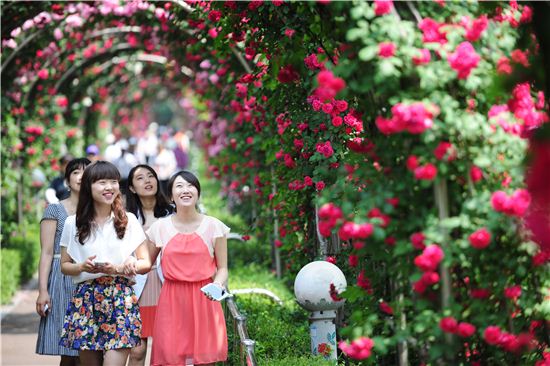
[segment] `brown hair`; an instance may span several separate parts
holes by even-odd
[[[78,239],[81,244],[84,244],[90,236],[92,231],[92,225],[94,218],[94,209],[92,192],[91,187],[94,182],[103,179],[113,179],[120,180],[120,174],[116,166],[109,162],[103,161],[98,161],[87,166],[83,173],[76,214],[76,223]],[[111,209],[114,214],[114,225],[117,236],[121,240],[124,236],[128,222],[128,218],[125,211],[120,191],[112,204]]]

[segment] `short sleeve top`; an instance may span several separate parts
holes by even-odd
[[[225,237],[230,232],[230,228],[218,219],[208,215],[204,215],[203,219],[194,233],[198,235],[206,245],[211,257],[214,257],[214,252],[215,240],[218,238]],[[158,247],[162,248],[176,235],[181,234],[175,227],[172,220],[173,215],[171,215],[160,219],[153,223],[147,232],[150,240]]]
[[[67,217],[67,213],[65,208],[60,202],[55,204],[49,204],[46,208],[43,215],[41,221],[46,220],[56,220],[56,228],[54,242],[54,254],[60,254],[60,241],[65,221]]]
[[[68,255],[77,263],[83,262],[90,256],[96,255],[95,261],[100,262],[109,262],[116,265],[121,264],[127,259],[146,238],[145,234],[141,225],[133,213],[126,212],[128,218],[128,222],[124,236],[121,240],[117,236],[114,225],[114,215],[112,215],[102,227],[93,229],[91,235],[83,245],[78,241],[76,225],[76,215],[69,216],[66,221],[61,239],[61,246],[66,247]],[[93,273],[83,272],[73,278],[73,282],[78,283],[106,275],[101,273]]]

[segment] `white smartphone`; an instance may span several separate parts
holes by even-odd
[[[201,290],[204,293],[210,296],[213,300],[220,301],[221,301],[226,298],[234,296],[231,294],[226,290],[217,284],[211,283],[202,287]]]
[[[49,306],[50,305],[46,304],[45,303],[43,311],[46,315],[49,310]]]

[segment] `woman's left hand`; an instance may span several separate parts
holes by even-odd
[[[137,274],[137,260],[135,257],[131,256],[123,263],[122,273],[126,275],[133,275]]]
[[[98,271],[99,272],[104,273],[110,275],[115,275],[119,274],[117,270],[117,266],[109,262],[107,262],[102,265],[97,267]]]

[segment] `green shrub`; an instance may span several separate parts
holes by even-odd
[[[9,248],[17,250],[20,252],[20,272],[21,276],[20,281],[23,283],[29,280],[37,272],[40,256],[39,224],[34,225],[29,225],[24,236],[16,236],[11,238],[9,244]]]
[[[283,302],[282,306],[262,295],[254,294],[242,294],[236,295],[235,299],[240,312],[247,317],[247,327],[250,338],[256,341],[255,353],[258,364],[263,365],[274,360],[280,360],[290,357],[299,357],[310,354],[310,343],[307,313],[297,305],[291,292],[269,272],[263,268],[256,265],[236,268],[230,272],[229,286],[231,290],[247,288],[262,288],[271,291],[279,297]],[[228,318],[228,336],[230,348],[230,365],[240,365],[239,357],[240,353],[238,338],[236,343],[237,349],[233,348],[235,334],[234,334],[232,320]]]
[[[18,289],[20,282],[20,268],[21,264],[20,251],[12,249],[1,248],[1,274],[0,303],[5,304],[9,302],[17,289]]]

